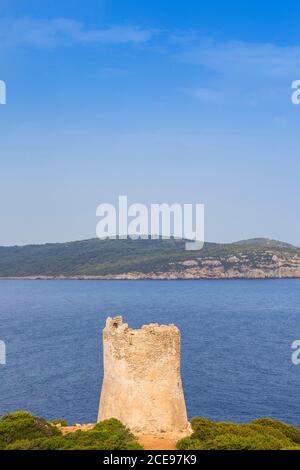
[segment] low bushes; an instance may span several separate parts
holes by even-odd
[[[65,435],[54,424],[64,425],[64,422],[60,421],[48,422],[41,418],[36,417],[29,413],[25,412],[17,412],[3,416],[0,422],[0,450],[138,450],[142,448],[128,429],[115,419],[108,420],[97,424],[92,430],[86,431],[78,431]]]
[[[107,420],[97,424],[93,429],[86,431],[79,430],[69,434],[63,435],[59,426],[65,426],[65,422],[61,420],[52,421],[48,422],[27,412],[20,411],[3,416],[0,422],[0,450],[138,450],[142,448],[131,433],[122,423],[115,419]],[[192,423],[193,434],[189,437],[185,438],[178,442],[177,447],[180,450],[300,450],[300,429],[268,418],[257,419],[247,424],[236,424],[228,422],[215,422],[202,418],[193,418]]]
[[[178,442],[177,447],[180,450],[276,450],[295,449],[299,448],[300,440],[300,430],[292,426],[267,418],[257,419],[248,424],[236,424],[224,422],[215,422],[202,418],[194,418],[192,421],[193,434],[189,437],[185,438]]]

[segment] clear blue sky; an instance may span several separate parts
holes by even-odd
[[[300,108],[291,104],[291,82],[300,78],[300,29],[296,3],[289,0],[272,2],[267,1],[129,0],[0,0],[0,78],[7,82],[7,106],[0,106],[0,189],[1,245],[22,244],[81,239],[95,236],[97,205],[102,202],[115,202],[119,194],[127,194],[131,202],[151,203],[166,202],[201,202],[206,204],[206,240],[229,241],[260,236],[272,237],[300,245],[299,186],[300,167],[299,150]]]

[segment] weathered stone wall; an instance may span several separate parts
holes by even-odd
[[[101,396],[98,421],[115,417],[130,428],[133,432],[154,434],[164,432],[178,434],[187,434],[189,429],[180,373],[180,332],[176,326],[168,325],[149,324],[137,330],[131,329],[123,322],[122,317],[107,318],[106,326],[103,331],[104,361],[104,378]]]

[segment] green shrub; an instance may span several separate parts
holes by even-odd
[[[179,450],[199,450],[200,442],[199,440],[193,437],[187,437],[182,439],[177,443],[176,448]]]
[[[17,440],[13,442],[5,447],[5,450],[32,450],[32,441],[24,439],[20,439],[22,440]]]
[[[248,424],[238,424],[222,422],[214,422],[207,419],[197,417],[192,420],[193,435],[178,442],[177,448],[181,450],[276,450],[291,449],[299,447],[300,430],[292,426],[266,418],[255,420]]]
[[[142,449],[128,429],[119,421],[115,419],[111,419],[99,423],[91,430],[86,432],[78,431],[67,436],[73,442],[74,448],[90,450],[116,450],[120,449],[125,450],[137,450]]]
[[[97,424],[94,429],[84,432],[80,430],[70,434],[64,435],[52,424],[62,421],[53,421],[49,422],[25,412],[17,412],[4,416],[0,422],[0,449],[3,450],[138,450],[142,448],[131,433],[122,423],[115,419],[108,420]]]
[[[56,436],[48,438],[42,438],[30,440],[22,440],[16,441],[5,448],[5,450],[35,450],[33,451],[40,450],[75,450],[71,441],[70,441],[63,436]]]
[[[253,424],[257,424],[261,426],[264,426],[270,429],[271,428],[279,431],[294,442],[294,443],[299,444],[300,444],[300,429],[297,428],[293,426],[268,418],[262,418],[251,421]]]
[[[25,439],[30,441],[38,438],[55,436],[60,434],[60,431],[41,418],[35,417],[29,413],[21,411],[3,416],[0,422],[0,449],[3,449],[10,444],[18,440],[23,440]]]
[[[279,440],[271,436],[266,435],[266,436],[249,432],[248,435],[229,434],[225,434],[218,436],[213,440],[209,441],[205,441],[199,450],[282,450],[288,443],[284,441]]]

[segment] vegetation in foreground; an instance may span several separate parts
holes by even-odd
[[[300,450],[300,429],[268,418],[257,419],[248,424],[236,424],[225,422],[215,422],[202,418],[195,417],[192,421],[193,434],[189,437],[180,440],[177,444],[178,450]]]
[[[0,422],[0,450],[139,450],[143,449],[132,434],[122,423],[115,419],[107,420],[97,424],[92,430],[84,431],[80,430],[64,435],[57,425],[64,426],[68,423],[64,421],[46,421],[27,412],[20,411],[3,416]],[[192,421],[193,434],[181,440],[177,443],[178,450],[300,450],[300,429],[268,418],[257,419],[247,424],[237,424],[225,422],[213,422],[203,418],[195,417]]]
[[[63,435],[60,429],[54,424],[66,424],[58,422],[48,422],[41,418],[36,417],[29,413],[20,411],[3,416],[0,422],[0,450],[138,450],[142,448],[128,429],[123,426],[118,420],[112,419],[99,423],[91,430],[84,432],[80,430],[67,435]]]

